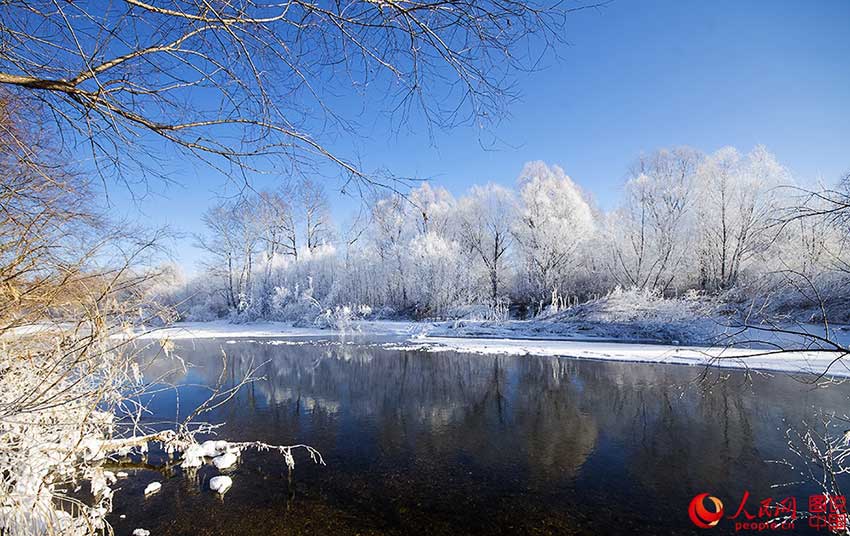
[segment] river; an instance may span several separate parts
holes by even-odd
[[[290,474],[280,454],[248,451],[229,473],[235,483],[222,499],[208,489],[208,479],[220,473],[211,464],[188,476],[178,468],[160,468],[154,451],[149,466],[120,481],[110,521],[119,535],[144,527],[153,535],[236,534],[703,534],[688,517],[689,501],[703,491],[722,499],[727,514],[710,534],[732,533],[745,514],[731,520],[747,492],[746,511],[757,518],[760,500],[796,498],[798,510],[807,510],[810,495],[817,493],[801,461],[788,447],[788,432],[802,431],[806,421],[823,432],[820,415],[847,410],[850,385],[836,384],[821,389],[787,375],[708,370],[698,367],[590,361],[566,358],[489,356],[398,350],[376,343],[345,343],[331,339],[180,340],[176,353],[193,366],[183,369],[177,359],[161,358],[145,369],[146,378],[164,376],[181,387],[158,391],[148,400],[152,427],[181,419],[207,397],[222,376],[232,386],[254,368],[261,378],[242,387],[230,401],[202,417],[211,423],[224,423],[217,434],[229,440],[258,440],[275,444],[306,443],[321,451],[327,466],[315,465],[304,452],[296,452],[296,469]],[[154,479],[164,483],[161,492],[145,498],[142,489]],[[808,519],[796,520],[797,530],[808,530]]]

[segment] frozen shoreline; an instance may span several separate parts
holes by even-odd
[[[293,338],[338,336],[344,334],[341,331],[316,327],[299,327],[286,322],[267,321],[235,324],[224,320],[218,320],[207,322],[181,322],[164,328],[152,328],[147,331],[137,333],[138,339],[166,339],[173,340],[223,338],[227,337],[242,338],[252,337],[259,338]],[[420,333],[429,324],[403,321],[355,321],[358,330],[346,333],[350,335],[405,337]]]
[[[442,337],[426,337],[394,346],[399,349],[421,350],[430,352],[453,351],[485,355],[544,356],[642,363],[669,364],[755,370],[801,374],[813,377],[828,371],[827,375],[835,377],[850,377],[850,361],[833,361],[842,354],[835,352],[792,352],[770,355],[762,355],[766,350],[737,348],[674,346],[620,342],[549,340],[488,339]]]
[[[335,330],[306,327],[294,327],[287,323],[269,322],[237,324],[218,321],[182,323],[175,326],[153,330],[140,335],[140,339],[168,339],[175,340],[221,338],[266,338],[279,339],[343,337],[350,342],[371,339],[382,339],[386,348],[435,352],[453,351],[486,355],[541,356],[562,357],[642,363],[670,364],[756,370],[802,374],[812,377],[826,372],[829,377],[850,377],[850,358],[835,361],[841,355],[837,352],[805,351],[765,355],[768,349],[733,348],[716,346],[670,345],[589,336],[577,338],[542,337],[533,333],[523,334],[512,329],[509,336],[500,337],[495,333],[482,337],[452,330],[444,323],[435,323],[400,321],[361,321],[356,323],[357,331],[343,333]]]

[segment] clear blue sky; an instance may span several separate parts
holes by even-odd
[[[399,175],[427,178],[459,195],[474,183],[497,182],[511,186],[524,162],[537,159],[560,165],[606,209],[611,208],[618,199],[628,165],[642,152],[665,146],[689,145],[707,152],[729,144],[745,151],[764,143],[803,183],[820,179],[831,183],[850,170],[850,0],[816,1],[615,1],[602,9],[577,12],[567,24],[567,45],[538,72],[522,76],[519,86],[522,98],[494,131],[483,135],[471,126],[439,133],[433,144],[423,126],[415,121],[396,135],[386,133],[384,121],[363,117],[358,120],[367,127],[356,151],[366,169],[387,168]],[[173,164],[180,187],[154,186],[156,193],[140,203],[130,203],[125,192],[112,189],[113,206],[122,214],[139,214],[138,219],[156,225],[166,224],[189,233],[201,231],[200,215],[225,189],[225,180],[202,167],[176,160]],[[199,256],[188,237],[177,244],[176,261],[192,266]],[[351,213],[356,201],[334,195],[335,218],[341,222]],[[480,147],[495,136],[504,141],[491,150]],[[258,178],[259,187],[269,183],[269,179]]]

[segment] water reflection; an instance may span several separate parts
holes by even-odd
[[[685,508],[692,495],[703,491],[738,500],[746,489],[756,498],[778,494],[770,485],[795,479],[787,468],[765,461],[788,457],[783,431],[823,408],[844,411],[849,390],[842,385],[816,391],[783,376],[757,376],[750,381],[735,372],[723,381],[697,381],[701,372],[694,368],[526,357],[469,356],[450,353],[429,354],[326,341],[317,344],[203,341],[182,348],[179,354],[196,366],[171,378],[183,384],[216,384],[226,361],[228,381],[233,384],[254,368],[265,379],[245,386],[231,402],[215,411],[210,420],[227,423],[221,433],[228,437],[277,443],[307,442],[321,450],[329,466],[321,469],[301,459],[291,484],[281,461],[262,455],[247,455],[222,506],[203,490],[204,481],[167,481],[162,505],[146,502],[143,509],[115,525],[128,528],[133,520],[157,525],[157,534],[394,533],[675,533],[691,531]],[[160,393],[152,404],[155,419],[176,417],[175,394]],[[208,393],[198,386],[180,392],[180,407],[187,412]],[[162,359],[146,370],[151,378],[175,365]],[[782,490],[783,495],[809,496],[810,488],[799,485]],[[130,493],[117,496],[117,513],[137,499]]]

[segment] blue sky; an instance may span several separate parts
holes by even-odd
[[[640,153],[663,147],[686,144],[708,152],[729,144],[745,151],[764,143],[803,183],[820,179],[831,183],[850,170],[850,1],[717,1],[639,2],[616,0],[604,8],[574,13],[566,26],[566,45],[537,72],[521,75],[518,88],[523,97],[493,131],[483,133],[474,127],[459,127],[430,139],[422,122],[415,120],[395,134],[387,132],[385,121],[366,116],[358,119],[365,126],[356,151],[366,169],[387,168],[397,174],[427,179],[461,195],[470,185],[492,181],[511,186],[525,161],[542,160],[562,166],[606,210],[616,205],[628,166]],[[156,226],[165,224],[188,233],[201,231],[200,214],[223,193],[227,193],[226,181],[204,167],[176,160],[172,165],[179,186],[153,185],[154,193],[141,202],[129,202],[126,193],[114,187],[111,196],[115,210]],[[174,258],[189,268],[200,256],[188,237],[178,242]],[[332,193],[335,218],[341,223],[356,208],[357,201]],[[271,183],[273,178],[256,178],[259,187]],[[503,141],[485,150],[494,137]],[[359,109],[353,98],[346,105]],[[329,192],[339,185],[328,183]]]

